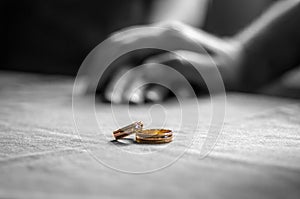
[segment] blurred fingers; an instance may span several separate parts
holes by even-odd
[[[113,77],[109,82],[104,92],[105,92],[104,95],[105,99],[114,103],[121,103],[123,100],[123,93],[126,88],[127,85],[131,78],[130,73],[127,73],[130,68],[127,66],[123,67],[122,67]]]
[[[141,77],[141,75],[138,70],[134,72],[134,75],[130,81],[130,83],[128,83],[126,88],[124,89],[123,94],[123,103],[128,103],[128,102],[132,104],[140,104],[145,102],[145,89],[146,87],[145,82]]]
[[[150,86],[145,92],[145,100],[146,102],[150,102],[152,103],[164,101],[168,96],[169,94],[169,89],[166,88],[166,87],[157,84]]]
[[[188,80],[178,71],[167,65],[154,63],[148,63],[145,68],[144,75],[145,81],[156,84],[159,84],[149,88],[145,93],[146,99],[153,102],[156,102],[164,100],[170,95],[170,91],[178,97],[180,97],[184,98],[193,96],[194,93],[192,88]]]

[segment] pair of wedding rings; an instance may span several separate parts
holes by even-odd
[[[172,141],[173,135],[172,131],[167,129],[143,129],[143,123],[139,121],[140,122],[135,122],[129,125],[119,129],[113,132],[113,136],[114,136],[116,140],[119,139],[123,138],[129,135],[134,134],[136,135],[135,140],[137,143],[146,144],[157,144],[168,143]]]

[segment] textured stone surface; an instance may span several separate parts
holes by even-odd
[[[141,198],[147,196],[151,198],[159,197],[192,198],[299,198],[300,194],[300,101],[287,99],[234,93],[228,95],[227,114],[223,130],[213,151],[204,159],[199,158],[201,140],[206,136],[201,133],[197,133],[196,141],[193,145],[178,161],[166,168],[153,173],[141,175],[125,174],[106,167],[98,162],[87,152],[86,148],[91,149],[96,153],[102,150],[110,153],[102,153],[103,160],[125,164],[125,157],[115,152],[115,143],[99,139],[99,134],[89,130],[81,132],[81,140],[75,132],[73,120],[71,99],[73,80],[63,77],[53,77],[37,75],[1,72],[0,79],[0,198],[80,198],[84,197],[97,198]],[[104,124],[102,128],[104,134],[111,135],[111,130],[115,130],[115,125],[108,111],[110,106],[98,103],[95,108],[102,110],[98,114]],[[161,157],[173,159],[178,151],[186,145],[180,143],[185,136],[179,134],[175,135],[174,150],[165,149]],[[207,117],[210,111],[209,98],[199,99],[201,110],[201,124],[207,125],[209,121]],[[126,143],[122,149],[136,152],[144,149],[140,144]],[[133,107],[132,111],[138,116],[143,117],[144,108]],[[83,104],[80,113],[84,119],[88,117]],[[171,104],[165,106],[175,113],[178,107]],[[155,164],[157,160],[153,159],[148,163],[137,160],[137,164]],[[188,111],[194,107],[187,103],[182,108]],[[188,136],[190,125],[186,124],[183,128]],[[156,146],[150,146],[154,151]],[[90,123],[87,119],[86,126]]]

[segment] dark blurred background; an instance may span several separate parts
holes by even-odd
[[[1,0],[2,26],[2,49],[3,49],[0,69],[47,73],[54,74],[75,75],[81,63],[85,57],[93,48],[107,37],[111,33],[122,28],[133,25],[146,24],[153,22],[150,17],[158,3],[166,0],[105,0],[101,1],[93,0],[18,0]],[[202,24],[193,24],[211,33],[221,36],[230,36],[236,33],[257,17],[273,0],[208,0],[207,10]],[[168,6],[164,10],[168,13]]]

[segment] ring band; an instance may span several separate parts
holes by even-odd
[[[147,129],[143,130],[137,133],[137,136],[141,138],[160,138],[173,136],[171,135],[173,134],[171,130],[167,129]]]
[[[153,140],[151,141],[142,139],[136,138],[136,142],[142,144],[159,144],[168,143],[172,141],[172,137],[170,138],[169,138],[161,140]]]

